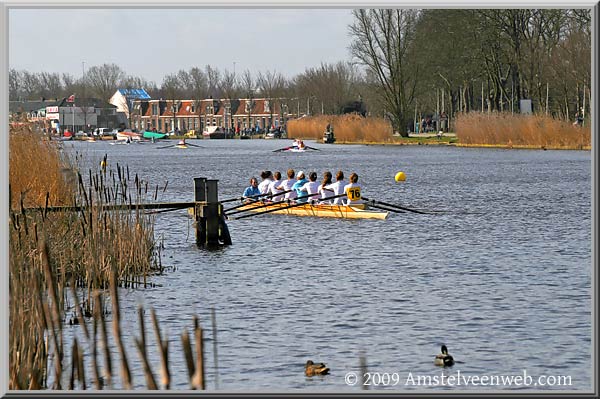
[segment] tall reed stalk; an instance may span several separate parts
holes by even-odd
[[[153,219],[140,211],[128,212],[114,212],[105,210],[102,205],[135,202],[148,195],[147,188],[143,186],[136,175],[134,180],[126,169],[117,165],[116,170],[88,171],[85,180],[71,160],[64,156],[54,142],[43,140],[41,136],[25,126],[17,129],[10,128],[10,172],[9,281],[10,298],[9,321],[9,356],[10,362],[9,389],[33,389],[46,386],[48,357],[51,351],[54,377],[62,375],[63,354],[62,327],[68,310],[67,287],[74,284],[82,298],[79,312],[91,315],[94,309],[92,294],[96,289],[104,290],[109,288],[113,272],[115,285],[130,287],[146,285],[148,275],[162,272],[154,240]],[[83,205],[90,206],[79,212],[42,212],[28,211],[28,207],[45,207],[58,205]],[[60,378],[54,378],[55,388],[61,388]]]

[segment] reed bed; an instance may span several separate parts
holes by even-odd
[[[517,115],[502,113],[492,113],[488,114],[471,112],[464,114],[459,114],[456,120],[456,134],[461,145],[498,145],[510,147],[572,149],[586,149],[591,145],[591,131],[589,126],[574,126],[568,122],[557,120],[545,115]]]
[[[164,271],[160,262],[160,249],[154,242],[154,218],[139,211],[106,211],[102,205],[134,203],[158,194],[158,186],[153,190],[137,176],[131,176],[127,168],[117,165],[115,169],[89,170],[84,178],[73,161],[64,157],[55,142],[43,141],[42,136],[25,126],[10,130],[10,174],[9,279],[10,292],[9,389],[37,389],[45,387],[49,371],[45,369],[50,356],[54,358],[55,388],[61,389],[62,364],[65,345],[62,336],[62,326],[70,309],[81,316],[106,313],[93,295],[94,291],[111,289],[114,299],[117,286],[134,287],[147,285],[147,276]],[[57,205],[84,205],[85,209],[78,212],[47,212],[48,208]],[[69,300],[66,287],[71,287],[81,298]],[[73,354],[83,353],[78,343],[73,341]],[[31,207],[42,207],[43,211],[30,210]]]
[[[359,142],[364,143],[385,143],[393,141],[393,130],[391,124],[387,121],[381,118],[363,117],[353,114],[348,114],[344,115],[325,115],[310,117],[305,117],[300,119],[288,121],[287,127],[288,135],[295,138],[308,138],[322,140],[326,128],[329,123],[333,126],[336,142],[341,143]]]

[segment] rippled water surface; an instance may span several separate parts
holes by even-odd
[[[111,145],[106,142],[65,144],[69,152],[79,151],[95,168],[106,152],[110,166],[125,165],[152,185],[169,183],[162,201],[193,201],[193,177],[218,178],[220,199],[240,196],[250,176],[258,176],[262,169],[278,170],[331,171],[358,172],[364,196],[416,208],[446,211],[439,214],[394,213],[386,220],[345,220],[266,215],[228,222],[233,246],[210,252],[196,248],[192,223],[183,210],[158,215],[155,234],[164,241],[163,264],[177,269],[153,278],[154,289],[122,291],[124,338],[130,350],[135,388],[146,388],[133,339],[139,335],[136,305],[155,308],[162,328],[168,332],[173,389],[189,389],[180,336],[184,328],[192,329],[192,315],[198,315],[205,332],[207,388],[234,391],[273,391],[306,390],[357,391],[345,383],[346,372],[360,372],[359,357],[363,352],[370,372],[400,373],[400,385],[370,389],[426,389],[406,383],[409,375],[434,376],[460,374],[473,376],[511,374],[571,376],[572,385],[553,389],[591,389],[591,156],[589,152],[474,149],[425,146],[349,146],[308,143],[321,150],[304,153],[275,153],[271,151],[289,145],[286,140],[208,140],[192,142],[203,148],[158,148],[165,144]],[[308,359],[325,362],[332,370],[328,377],[304,378],[303,365]],[[432,365],[441,343],[445,343],[458,364],[443,370]],[[218,373],[215,368],[210,307],[216,310]],[[155,375],[160,363],[152,329],[147,332]],[[407,173],[406,183],[396,183],[393,176],[399,171]],[[460,386],[453,389],[493,389],[489,387]],[[68,327],[69,333],[81,334],[78,326]],[[494,389],[523,389],[515,386]]]

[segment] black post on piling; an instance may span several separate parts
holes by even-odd
[[[218,180],[202,178],[194,178],[195,202],[196,241],[198,246],[207,247],[218,247],[232,244],[230,235],[225,220],[223,210],[223,206],[218,200]]]

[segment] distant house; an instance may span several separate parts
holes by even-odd
[[[151,98],[149,94],[145,90],[141,89],[130,89],[118,89],[109,100],[109,103],[117,107],[117,113],[121,113],[123,116],[123,121],[129,126],[129,121],[134,110],[134,103],[139,100],[150,100]]]
[[[18,117],[24,117],[30,122],[38,123],[42,128],[55,129],[62,131],[66,129],[77,131],[81,130],[86,131],[90,131],[98,127],[115,128],[119,127],[120,123],[116,111],[116,107],[101,100],[96,98],[75,98],[75,102],[69,103],[65,97],[61,100],[47,101],[9,101],[9,111],[11,119]]]
[[[239,105],[233,115],[235,127],[243,130],[249,128],[255,130],[257,126],[261,130],[265,131],[272,127],[284,126],[286,122],[293,115],[288,112],[287,101],[284,99],[274,99],[257,98],[253,99],[243,99],[239,100]]]
[[[215,126],[220,127],[227,131],[251,127],[265,130],[272,126],[276,127],[285,125],[286,120],[294,116],[288,112],[285,100],[277,99],[269,100],[260,98],[251,100],[243,99],[217,99],[193,100],[143,100],[135,101],[133,107],[132,127],[139,130],[150,130],[155,129],[159,131],[166,132],[177,129],[184,133],[190,130],[205,131],[208,127]]]

